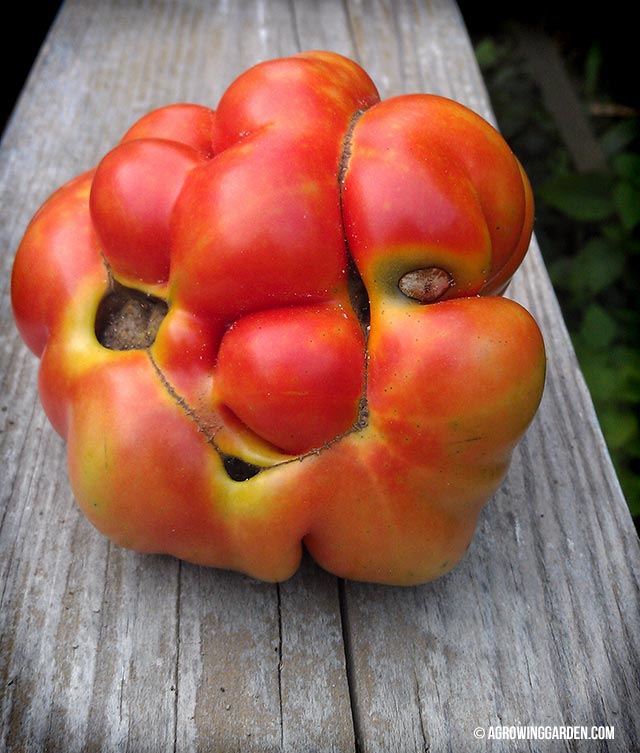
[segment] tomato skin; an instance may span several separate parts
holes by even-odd
[[[322,447],[326,442],[347,432],[356,424],[364,383],[364,339],[358,320],[339,307],[300,306],[266,311],[243,317],[229,329],[221,342],[214,379],[214,387],[219,401],[230,409],[251,429],[287,453],[302,454]]]
[[[345,224],[354,259],[372,290],[377,291],[382,283],[385,295],[392,295],[401,267],[410,261],[418,269],[434,265],[448,270],[454,280],[447,297],[492,293],[500,290],[520,264],[528,247],[533,216],[533,203],[529,183],[518,162],[495,129],[462,105],[438,96],[407,95],[389,99],[364,112],[352,134],[350,167],[345,181],[344,202]]]
[[[288,143],[267,133],[259,139],[249,139],[224,151],[215,159],[191,172],[173,216],[173,253],[174,267],[171,278],[171,294],[177,304],[199,316],[218,318],[229,324],[240,315],[273,307],[326,301],[346,293],[346,257],[341,223],[339,193],[333,165],[337,155],[337,144],[333,150],[333,160],[328,162],[320,155],[326,171],[318,170],[315,147],[302,148],[292,155]]]
[[[89,193],[94,171],[90,171],[75,178],[60,188],[45,201],[28,225],[13,265],[11,289],[13,314],[22,338],[35,355],[40,357],[52,332],[74,296],[83,279],[95,275],[106,279],[98,241],[87,210]]]
[[[197,151],[205,158],[209,159],[214,155],[213,143],[216,115],[215,111],[202,105],[187,103],[176,103],[153,110],[144,115],[125,133],[120,143],[141,139],[159,138],[186,145]]]
[[[535,415],[544,387],[545,347],[537,323],[519,304],[500,296],[526,253],[532,231],[533,204],[527,176],[499,134],[476,114],[451,100],[431,95],[404,95],[381,101],[373,81],[356,63],[332,52],[313,51],[256,65],[231,83],[215,109],[185,102],[160,108],[141,117],[95,168],[66,183],[45,202],[26,229],[12,271],[12,306],[20,334],[40,361],[39,396],[52,425],[67,440],[69,476],[77,501],[93,525],[119,545],[144,552],[161,552],[204,565],[237,570],[267,581],[285,580],[298,569],[303,543],[322,567],[342,577],[399,585],[422,583],[449,571],[466,552],[480,511],[505,477],[512,453]]]
[[[101,244],[104,257],[115,274],[121,278],[152,284],[160,284],[168,281],[171,251],[170,238],[170,221],[175,203],[189,172],[205,160],[197,151],[186,145],[163,139],[146,138],[122,143],[106,155],[97,167],[91,189],[90,206],[92,220]]]

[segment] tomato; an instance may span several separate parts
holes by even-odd
[[[444,574],[460,560],[469,545],[479,513],[504,478],[512,452],[536,413],[544,386],[545,348],[536,322],[520,304],[501,296],[528,249],[534,220],[531,188],[520,164],[496,130],[464,106],[440,96],[413,93],[381,101],[372,79],[356,63],[334,53],[315,51],[254,65],[229,86],[215,109],[185,102],[160,108],[139,119],[97,165],[60,188],[42,206],[27,228],[12,269],[12,302],[16,323],[27,345],[40,358],[39,397],[52,424],[67,442],[69,474],[74,494],[90,522],[118,544],[143,552],[161,552],[208,566],[234,569],[271,582],[286,579],[296,571],[304,545],[323,568],[342,577],[400,585],[420,583]]]

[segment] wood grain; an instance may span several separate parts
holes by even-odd
[[[359,59],[386,96],[407,91],[432,91],[459,99],[491,120],[489,102],[457,6],[448,0],[394,2],[381,0],[118,2],[67,0],[46,41],[4,137],[1,150],[0,407],[0,566],[2,578],[0,625],[0,751],[222,751],[326,751],[371,753],[516,749],[511,741],[475,743],[472,729],[492,725],[615,725],[614,741],[523,742],[518,751],[629,751],[640,748],[640,723],[630,710],[640,707],[640,556],[638,542],[536,244],[508,292],[533,312],[544,331],[550,368],[541,411],[516,453],[508,478],[484,512],[474,541],[462,565],[434,584],[404,589],[337,581],[306,559],[295,577],[279,586],[118,549],[95,532],[76,509],[66,478],[64,446],[48,425],[37,402],[37,364],[19,340],[10,312],[9,283],[13,254],[32,212],[59,184],[93,164],[147,109],[177,100],[214,105],[232,78],[259,60],[313,48],[329,48]]]

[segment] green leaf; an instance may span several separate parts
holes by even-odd
[[[584,350],[580,353],[580,365],[584,376],[594,401],[607,401],[615,396],[620,387],[621,381],[619,374],[611,364],[607,363],[607,359],[602,357],[602,353]]]
[[[640,187],[626,181],[621,181],[615,186],[612,197],[614,205],[624,227],[629,231],[633,230],[640,222]]]
[[[613,160],[613,168],[617,175],[635,185],[640,185],[640,154],[629,152],[625,152],[615,156]]]
[[[640,477],[624,467],[617,466],[617,471],[620,482],[631,513],[634,517],[640,516]]]
[[[475,53],[479,66],[484,69],[490,68],[498,62],[499,54],[499,49],[494,39],[490,37],[486,37],[478,41],[475,47]]]
[[[608,288],[622,275],[625,265],[625,259],[615,246],[602,237],[595,237],[588,241],[576,256],[571,271],[572,289],[580,289],[592,294],[597,294]]]
[[[545,183],[538,189],[537,197],[565,215],[575,220],[589,222],[595,222],[607,219],[615,211],[611,196],[612,183],[611,176],[605,173],[586,173],[561,176],[550,180]]]
[[[548,271],[553,284],[557,288],[565,290],[570,288],[572,283],[572,273],[574,266],[573,259],[567,256],[563,256],[548,264]]]
[[[594,97],[597,91],[602,67],[602,50],[600,45],[596,42],[591,45],[588,50],[585,61],[584,82],[585,93],[587,98],[590,99]]]
[[[611,350],[597,350],[587,347],[581,347],[579,354],[581,368],[594,401],[605,402],[612,400],[617,396],[624,382],[624,378],[611,355]]]
[[[638,124],[637,119],[625,119],[617,122],[606,131],[604,133],[600,139],[601,146],[607,155],[611,156],[620,152],[629,146],[638,135],[640,129]]]
[[[624,447],[626,443],[630,442],[638,433],[638,422],[636,416],[629,412],[623,412],[615,408],[602,410],[599,417],[605,438],[610,449],[615,450]]]
[[[605,350],[597,350],[580,341],[576,350],[583,373],[595,402],[614,402],[620,407],[627,405],[631,411],[632,406],[640,402],[640,353],[632,348],[624,345],[612,347]]]
[[[588,306],[584,313],[579,333],[580,337],[585,344],[594,348],[606,348],[610,346],[618,335],[618,328],[616,323],[612,316],[600,305],[595,303]]]
[[[626,368],[632,369],[634,373],[640,374],[640,351],[627,345],[621,345],[614,348],[611,353],[612,357]],[[640,313],[634,309],[631,313],[635,316],[635,320],[640,324]]]
[[[618,245],[617,244],[628,242],[628,235],[621,225],[618,219],[614,217],[611,221],[601,223],[599,226],[599,230],[603,236],[605,238],[612,244]]]
[[[624,361],[620,361],[618,365],[621,382],[621,387],[617,396],[619,400],[634,405],[640,404],[640,366],[632,360]]]
[[[634,458],[640,458],[640,436],[636,436],[626,443],[624,447],[624,453]]]

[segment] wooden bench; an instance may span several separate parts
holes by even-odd
[[[545,334],[549,363],[546,391],[539,414],[518,449],[506,481],[482,514],[478,531],[463,562],[449,575],[422,587],[392,588],[337,580],[307,560],[292,580],[273,586],[233,573],[208,570],[158,556],[143,556],[117,548],[95,532],[76,507],[67,482],[64,445],[49,426],[37,401],[37,362],[20,341],[10,316],[9,281],[14,252],[32,212],[58,185],[95,163],[145,110],[177,100],[214,105],[232,78],[259,60],[313,48],[334,49],[360,61],[384,95],[426,90],[453,97],[491,119],[488,99],[460,13],[452,0],[207,1],[201,0],[132,2],[67,0],[52,27],[5,134],[1,152],[0,444],[1,462],[0,751],[122,752],[253,751],[404,753],[416,751],[639,751],[640,745],[640,652],[639,545],[536,243],[507,293],[532,311]],[[614,740],[546,740],[568,726],[614,727]],[[515,735],[517,726],[536,726],[540,740],[480,739]]]

